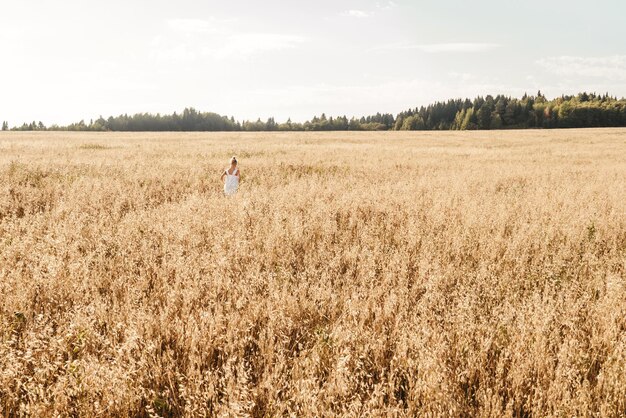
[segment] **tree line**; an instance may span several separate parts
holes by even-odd
[[[539,91],[536,96],[525,95],[520,99],[500,95],[496,96],[477,97],[473,100],[465,99],[450,100],[433,104],[426,107],[411,109],[398,115],[393,129],[400,130],[478,130],[501,129],[552,128],[615,127],[626,127],[626,100],[612,97],[607,94],[583,93],[573,96],[562,96],[550,101]]]
[[[21,126],[10,129],[20,131],[52,130],[69,131],[297,131],[384,130],[478,130],[501,129],[609,127],[626,127],[626,99],[586,92],[570,96],[563,95],[550,101],[539,91],[536,96],[525,95],[520,99],[502,95],[479,97],[472,99],[454,99],[404,111],[395,116],[387,113],[348,119],[345,115],[336,117],[316,116],[305,122],[293,122],[289,119],[279,124],[272,116],[265,121],[237,121],[233,118],[210,112],[200,112],[192,108],[187,108],[180,114],[175,112],[170,115],[143,113],[105,118],[100,117],[87,123],[83,120],[66,126],[53,125],[47,128],[42,122],[25,123]],[[2,123],[2,130],[9,130],[8,121]]]

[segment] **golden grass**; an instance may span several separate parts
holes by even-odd
[[[625,416],[626,408],[626,130],[599,130],[409,133],[160,134],[0,133],[0,415],[5,416],[450,416]],[[239,157],[243,174],[240,192],[233,198],[223,198],[218,177],[232,154]]]

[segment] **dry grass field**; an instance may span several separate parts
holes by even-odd
[[[0,416],[273,416],[611,417],[626,416],[626,129],[550,131],[231,134],[221,133],[114,134],[60,133],[0,133]],[[238,155],[243,176],[239,193],[230,199],[222,196],[219,176],[231,155]]]

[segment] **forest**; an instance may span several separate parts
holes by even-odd
[[[43,130],[62,131],[252,131],[324,131],[363,130],[367,131],[402,130],[483,130],[547,128],[626,127],[626,99],[586,92],[570,96],[565,95],[549,100],[540,91],[534,96],[525,94],[521,99],[503,95],[479,97],[472,99],[452,99],[406,110],[395,116],[389,113],[379,113],[364,117],[331,116],[321,115],[304,122],[293,122],[289,119],[279,124],[272,116],[265,121],[240,121],[211,112],[200,112],[193,108],[185,108],[181,114],[175,112],[170,115],[143,113],[128,115],[111,116],[105,119],[101,116],[87,123],[83,120],[66,126],[52,125],[48,127],[41,122],[31,122],[10,128],[7,121],[2,122],[2,130],[33,131]]]

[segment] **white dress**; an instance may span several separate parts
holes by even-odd
[[[224,185],[224,191],[225,195],[229,196],[235,194],[237,190],[240,177],[236,176],[238,169],[236,167],[232,174],[229,174],[227,169],[225,172],[226,178]]]

